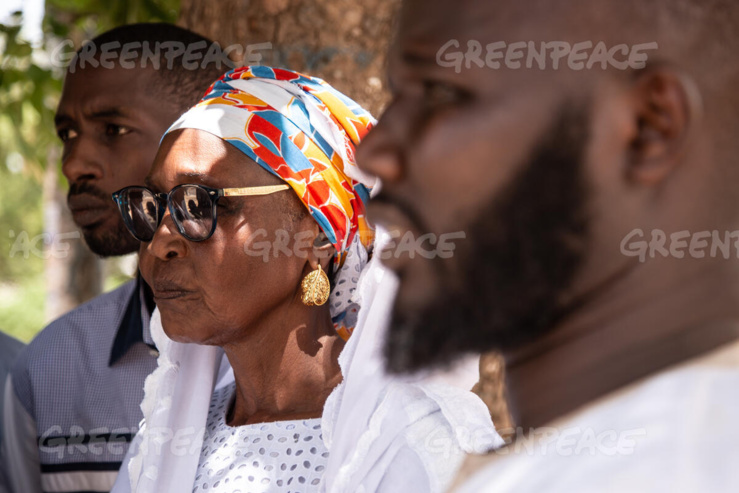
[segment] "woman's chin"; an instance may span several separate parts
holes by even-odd
[[[183,343],[206,344],[207,335],[204,332],[203,328],[196,325],[192,318],[184,318],[178,314],[168,314],[162,310],[161,315],[162,326],[164,331],[168,338],[176,342]]]

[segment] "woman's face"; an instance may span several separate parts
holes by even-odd
[[[271,316],[272,320],[293,303],[299,303],[300,280],[310,268],[305,254],[295,255],[308,250],[295,244],[297,234],[299,244],[305,246],[318,232],[318,226],[307,213],[302,214],[302,206],[291,189],[264,196],[232,197],[219,199],[217,211],[217,227],[211,238],[202,242],[191,242],[180,235],[167,211],[152,241],[140,246],[140,270],[147,283],[152,287],[165,332],[173,340],[206,344],[223,345],[239,337],[245,327]],[[189,183],[200,184],[216,188],[246,187],[283,184],[281,180],[267,172],[230,144],[204,131],[185,129],[167,135],[160,148],[146,183],[155,192],[167,192],[177,185]],[[280,245],[276,253],[272,247]]]

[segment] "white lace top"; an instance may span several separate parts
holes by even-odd
[[[286,421],[231,427],[226,424],[226,416],[235,392],[235,383],[214,391],[208,416],[205,436],[193,492],[204,493],[317,492],[327,463],[328,451],[323,442],[320,419]]]

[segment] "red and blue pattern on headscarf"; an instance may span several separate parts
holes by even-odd
[[[199,103],[183,115],[166,133],[183,128],[193,128],[207,131],[229,142],[265,169],[284,180],[295,192],[337,251],[335,281],[345,285],[341,299],[333,299],[332,316],[342,336],[349,337],[356,314],[351,299],[361,268],[367,262],[367,251],[374,238],[373,229],[365,218],[365,204],[369,199],[375,179],[365,174],[355,165],[355,148],[376,122],[369,112],[322,80],[284,69],[261,66],[251,66],[232,70],[213,83]]]

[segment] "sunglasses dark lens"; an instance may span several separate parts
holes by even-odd
[[[140,241],[146,242],[151,241],[157,228],[159,223],[156,199],[151,192],[143,188],[132,188],[125,191],[120,202],[120,206],[126,225],[131,233]]]
[[[173,216],[175,222],[182,233],[189,239],[199,241],[206,239],[210,236],[213,226],[214,221],[213,214],[213,203],[211,198],[206,190],[196,186],[188,186],[187,185],[178,188],[172,192],[171,201]]]

